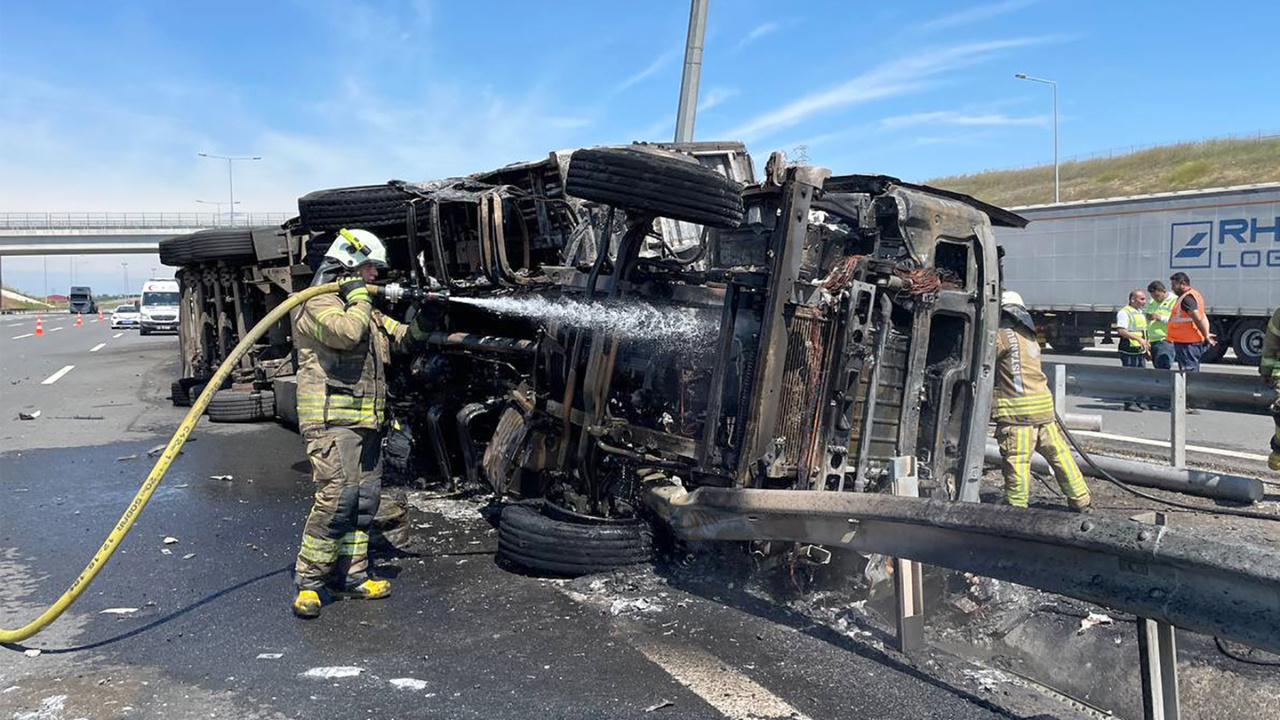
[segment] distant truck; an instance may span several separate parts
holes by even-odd
[[[74,286],[70,288],[68,299],[68,308],[70,313],[75,314],[89,314],[96,313],[98,309],[90,287],[86,286]]]
[[[1280,183],[1263,184],[1012,208],[1030,222],[1024,229],[998,227],[995,232],[1004,250],[1004,287],[1021,293],[1051,347],[1061,352],[1075,352],[1094,344],[1096,332],[1109,332],[1117,309],[1123,307],[1130,291],[1160,279],[1168,288],[1170,275],[1181,270],[1189,275],[1193,286],[1204,295],[1217,345],[1205,351],[1204,361],[1219,361],[1230,348],[1240,363],[1258,365],[1268,316],[1280,303]]]
[[[163,331],[177,332],[179,320],[179,307],[181,294],[178,282],[174,280],[149,280],[143,285],[139,308],[139,323],[140,335],[149,335],[154,332]]]

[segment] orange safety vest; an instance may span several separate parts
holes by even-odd
[[[1196,289],[1190,289],[1178,297],[1168,322],[1168,340],[1173,343],[1192,344],[1202,343],[1207,339],[1201,333],[1194,320],[1193,316],[1186,313],[1183,309],[1182,302],[1189,295],[1195,298],[1198,307],[1194,312],[1201,317],[1205,317],[1205,306],[1203,297]]]

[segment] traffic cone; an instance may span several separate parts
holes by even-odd
[[[101,309],[98,314],[97,322],[103,322],[104,320],[103,312]]]
[[[42,318],[38,314],[35,328],[34,335],[39,336],[43,335],[44,331],[42,325]]]
[[[75,327],[81,327],[83,326],[82,315],[81,313],[77,313],[77,319],[75,325]]]

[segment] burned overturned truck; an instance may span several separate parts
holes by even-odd
[[[276,262],[225,270],[256,289],[255,302],[267,308],[289,284],[305,285],[308,273],[294,258],[318,257],[340,227],[367,228],[390,240],[393,281],[422,286],[436,281],[451,293],[444,324],[419,353],[397,360],[391,382],[393,425],[386,450],[399,480],[480,483],[511,503],[502,513],[501,555],[532,568],[574,574],[645,559],[648,539],[642,499],[654,485],[878,492],[885,490],[892,457],[915,457],[923,496],[976,500],[990,400],[999,294],[998,262],[991,224],[1021,225],[1021,218],[963,196],[878,176],[833,176],[823,168],[787,164],[781,153],[770,158],[760,182],[740,144],[587,148],[460,179],[325,191],[301,198],[299,220],[276,232]],[[237,380],[241,393],[280,386],[282,329]],[[187,341],[214,359],[221,346],[206,332]]]

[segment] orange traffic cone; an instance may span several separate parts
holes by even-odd
[[[97,322],[103,322],[104,320],[103,312],[101,309],[98,314]]]
[[[82,327],[83,325],[82,317],[81,313],[77,313],[77,319],[75,325],[75,327]]]
[[[34,335],[39,336],[43,335],[44,333],[42,325],[42,318],[38,314],[35,328]]]

